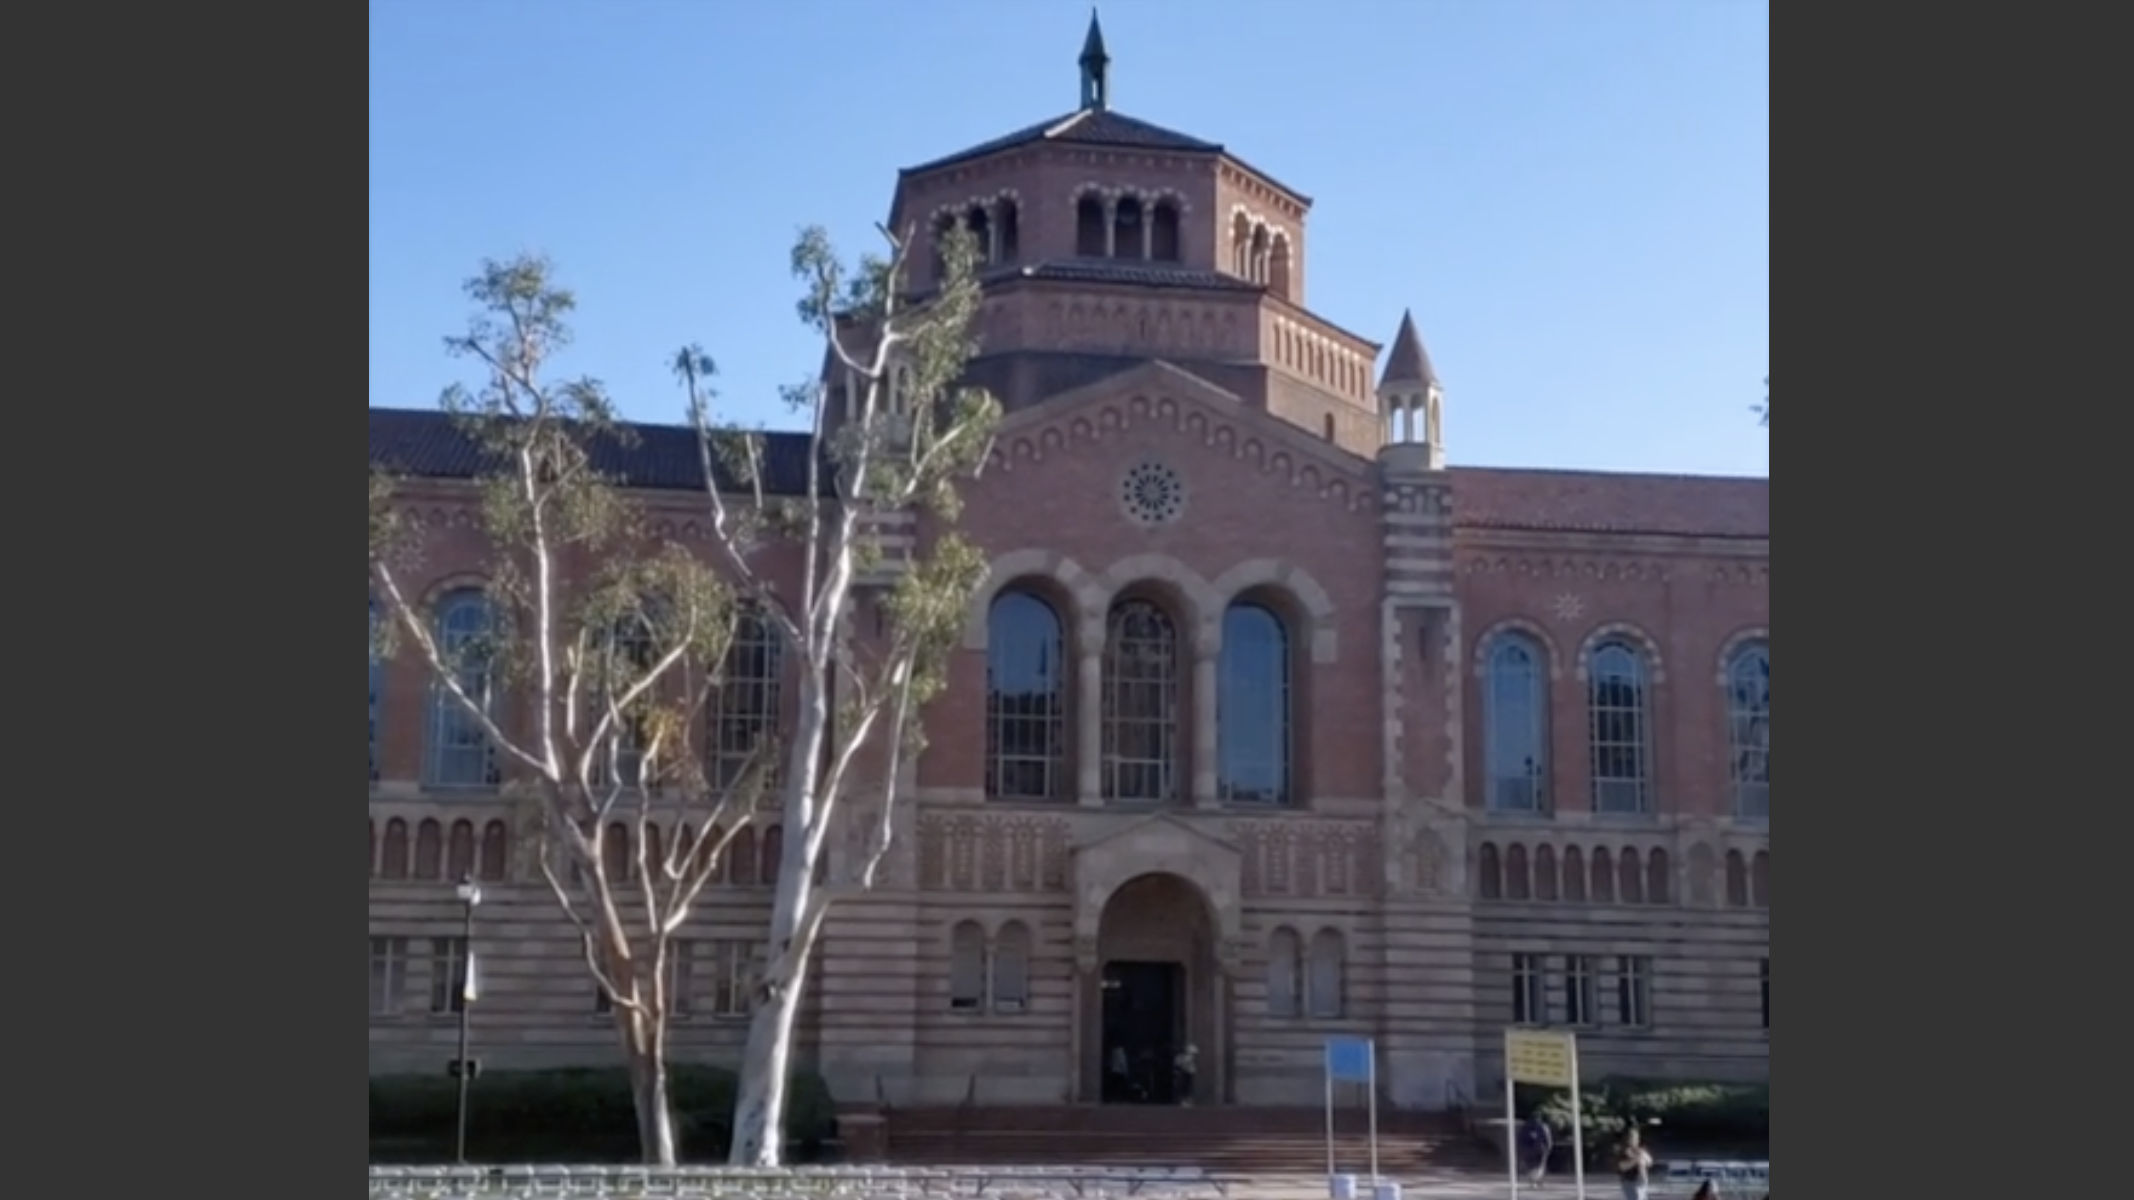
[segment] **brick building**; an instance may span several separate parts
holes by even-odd
[[[1039,1104],[1165,1094],[1171,1053],[1197,1046],[1200,1103],[1315,1104],[1322,1039],[1337,1032],[1375,1035],[1388,1099],[1422,1109],[1489,1092],[1504,1025],[1538,1021],[1580,1029],[1589,1073],[1764,1078],[1769,1030],[1769,509],[1767,480],[1447,466],[1443,389],[1412,320],[1402,317],[1388,351],[1306,306],[1307,198],[1216,145],[1126,116],[1108,106],[1108,58],[1092,23],[1077,111],[901,173],[891,223],[972,226],[987,254],[977,376],[1006,406],[994,461],[970,491],[964,527],[993,557],[946,695],[927,716],[930,737],[884,887],[832,917],[803,1014],[802,1050],[848,1099]],[[451,969],[460,919],[450,882],[469,869],[487,881],[478,1044],[493,1066],[613,1061],[615,1036],[543,883],[520,863],[493,762],[405,658],[371,667],[371,1069],[436,1071],[452,1053]],[[691,930],[676,1056],[718,1062],[738,1055],[747,959],[766,919],[778,832],[745,836]],[[466,448],[438,413],[372,409],[371,460],[408,475],[436,533],[424,586],[446,631],[479,612]],[[702,517],[695,448],[687,430],[647,427],[625,470],[684,540]],[[741,644],[720,718],[745,731],[782,719],[789,667],[772,641]],[[797,490],[805,440],[773,438],[772,484]]]

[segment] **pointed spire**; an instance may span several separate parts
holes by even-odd
[[[1106,49],[1096,8],[1093,4],[1090,22],[1079,60],[1081,71],[1081,108],[1101,110],[1109,108],[1108,69],[1110,58]]]
[[[1441,387],[1413,320],[1412,311],[1405,311],[1380,381],[1381,388],[1393,385],[1421,385],[1429,387]]]

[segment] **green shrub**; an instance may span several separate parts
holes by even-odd
[[[1607,1078],[1582,1089],[1583,1139],[1589,1149],[1613,1144],[1631,1123],[1653,1131],[1653,1135],[1672,1145],[1755,1145],[1769,1142],[1769,1089],[1767,1084],[1695,1082]],[[1537,1106],[1558,1137],[1559,1145],[1568,1141],[1571,1124],[1571,1103],[1567,1091],[1519,1086],[1514,1099],[1522,1114]]]
[[[498,1071],[481,1074],[470,1086],[468,1152],[471,1160],[625,1162],[638,1158],[634,1101],[627,1070],[619,1068],[571,1068],[541,1071]],[[370,1132],[373,1161],[439,1161],[452,1153],[457,1112],[457,1081],[440,1074],[373,1077],[369,1086]],[[729,1145],[737,1081],[733,1071],[695,1064],[669,1066],[670,1096],[682,1161],[722,1161]],[[835,1105],[822,1078],[802,1070],[789,1079],[786,1134],[803,1158],[815,1156],[835,1131]]]

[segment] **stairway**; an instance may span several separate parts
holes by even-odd
[[[901,1108],[887,1115],[888,1160],[901,1165],[991,1165],[1196,1166],[1218,1174],[1320,1173],[1326,1166],[1326,1116],[1318,1109],[1079,1105],[1075,1106]],[[1466,1136],[1456,1119],[1443,1114],[1380,1111],[1379,1159],[1382,1172],[1410,1174],[1425,1170],[1490,1165],[1489,1155]],[[1368,1171],[1367,1112],[1351,1108],[1336,1111],[1335,1156],[1342,1171]]]

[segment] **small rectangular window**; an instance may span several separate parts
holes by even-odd
[[[1618,1003],[1620,1024],[1629,1028],[1650,1028],[1652,1019],[1651,1009],[1652,991],[1652,960],[1644,956],[1621,956],[1618,961]]]
[[[464,993],[466,984],[467,944],[463,937],[431,938],[430,975],[430,1011],[434,1013],[459,1012],[464,1008]]]
[[[1546,977],[1542,955],[1521,953],[1512,955],[1512,995],[1513,1023],[1527,1025],[1545,1024],[1547,1020]]]
[[[370,971],[370,1013],[377,1015],[390,1015],[399,1011],[403,995],[407,962],[407,939],[398,937],[371,937],[369,941]]]
[[[1565,957],[1565,971],[1564,986],[1566,1024],[1579,1026],[1596,1024],[1600,1018],[1597,999],[1598,973],[1595,962],[1590,956],[1573,955]]]

